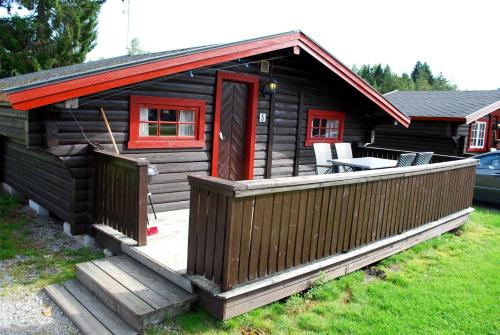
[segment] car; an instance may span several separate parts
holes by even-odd
[[[474,156],[475,159],[479,160],[476,171],[476,177],[474,189],[474,200],[484,201],[500,205],[500,151],[495,151]]]

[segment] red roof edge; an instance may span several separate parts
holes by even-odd
[[[129,67],[86,76],[65,81],[28,89],[7,94],[8,101],[15,109],[26,110],[70,99],[140,82],[212,65],[269,52],[297,46],[307,52],[352,86],[362,93],[395,119],[408,128],[411,119],[400,111],[367,83],[302,32],[290,32],[292,33],[265,38],[196,53]]]

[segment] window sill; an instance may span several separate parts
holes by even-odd
[[[153,140],[136,140],[128,142],[128,149],[141,149],[176,148],[205,148],[205,141],[203,140],[188,139],[176,140],[171,139],[169,140]]]
[[[311,146],[315,143],[327,143],[332,144],[339,143],[342,141],[339,139],[330,139],[323,138],[319,139],[306,139],[304,145],[307,146]]]

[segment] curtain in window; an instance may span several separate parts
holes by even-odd
[[[337,138],[338,134],[338,120],[328,119],[327,118],[326,127],[326,137],[333,138]]]
[[[192,124],[180,124],[179,127],[179,131],[178,136],[194,136],[194,111],[188,111],[183,110],[179,111],[179,122],[192,122]]]
[[[140,122],[146,122],[150,119],[148,117],[149,115],[149,109],[147,108],[141,107],[140,110]],[[148,128],[149,124],[147,123],[140,123],[139,130],[139,136],[148,136],[149,134],[149,130]]]

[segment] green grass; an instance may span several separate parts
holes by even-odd
[[[190,312],[160,327],[150,329],[149,334],[324,334],[500,334],[500,212],[478,208],[471,216],[471,220],[456,233],[448,233],[418,245],[406,251],[386,259],[376,265],[379,275],[375,277],[368,276],[365,271],[358,271],[335,280],[316,285],[306,292],[255,310],[225,322],[215,320],[202,311]]]
[[[46,231],[42,227],[53,223],[43,222],[31,218],[20,210],[20,206],[15,199],[4,194],[0,194],[0,289],[0,294],[12,293],[16,290],[24,292],[40,289],[49,284],[61,282],[75,277],[74,264],[101,257],[103,253],[87,248],[66,248],[63,242],[59,250],[53,248],[53,243],[65,241],[70,245],[74,245],[67,236],[63,235],[60,227],[53,227],[54,235],[46,236],[36,235]],[[6,275],[9,279],[9,285],[4,285],[1,280]]]

